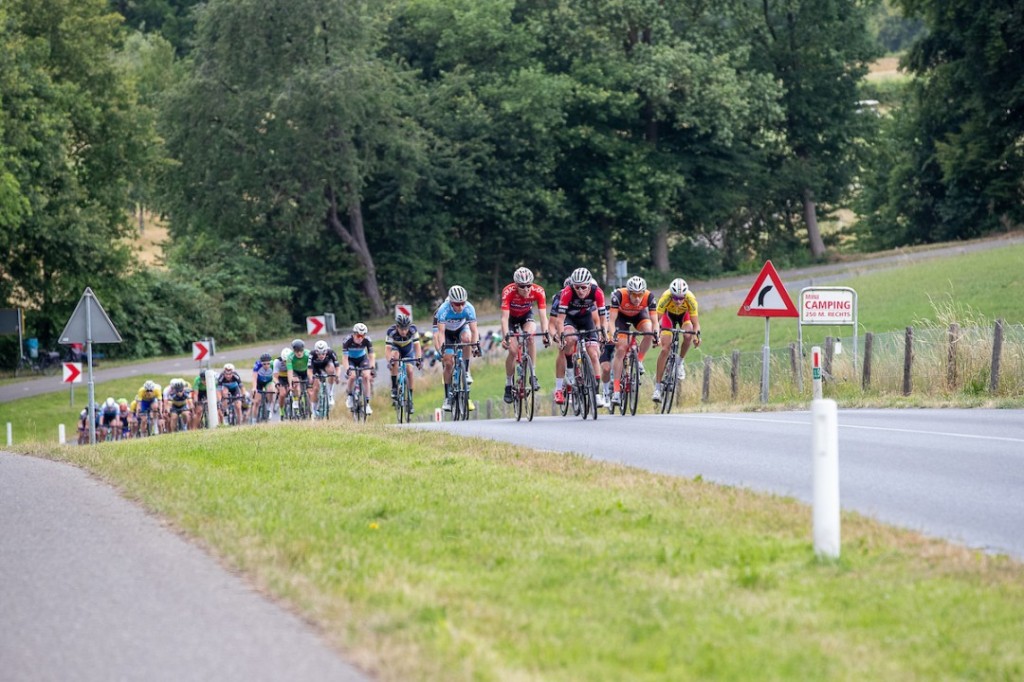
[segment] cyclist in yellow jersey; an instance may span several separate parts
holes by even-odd
[[[657,362],[656,382],[652,398],[656,403],[661,401],[661,384],[673,336],[665,331],[676,327],[696,332],[694,335],[683,335],[681,339],[677,375],[679,379],[685,379],[685,370],[682,361],[692,344],[695,348],[700,345],[700,324],[698,318],[698,304],[696,298],[689,288],[685,280],[680,277],[672,281],[669,287],[659,299],[656,308],[662,331],[660,341],[661,350]]]
[[[135,400],[137,406],[140,430],[145,433],[147,428],[147,423],[152,413],[158,424],[160,425],[162,397],[162,387],[151,380],[147,380],[139,390]]]

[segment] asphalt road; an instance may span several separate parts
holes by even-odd
[[[162,681],[201,680],[252,682],[263,680],[355,681],[368,679],[329,648],[312,626],[262,596],[198,548],[178,536],[113,490],[78,468],[31,457],[0,453],[0,680],[106,682],[112,680]]]
[[[953,409],[925,409],[917,410],[839,410],[839,457],[841,506],[890,523],[994,553],[1004,553],[1024,560],[1024,412],[1017,410]],[[595,422],[569,417],[539,417],[531,423],[502,420],[430,423],[415,426],[505,441],[544,450],[584,453],[597,459],[617,462],[657,472],[715,481],[812,501],[811,416],[805,412],[612,416],[603,413]]]

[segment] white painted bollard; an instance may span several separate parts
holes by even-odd
[[[58,425],[58,442],[62,445],[66,444],[66,436],[65,425],[62,423]]]
[[[830,399],[812,401],[811,407],[813,475],[813,533],[815,554],[821,557],[838,558],[840,554],[840,518],[837,403]]]
[[[7,421],[6,428],[6,438],[7,446],[11,446],[13,442],[12,435],[12,423]]]
[[[434,422],[441,422],[443,419],[443,412],[441,408],[435,408],[434,415]]]
[[[218,425],[217,393],[216,384],[216,373],[211,369],[206,369],[206,374],[208,425],[210,429],[215,429]]]
[[[822,400],[822,383],[821,360],[821,348],[817,346],[811,348],[812,378],[812,400]]]

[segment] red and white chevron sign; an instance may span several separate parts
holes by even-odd
[[[306,318],[307,328],[307,333],[310,335],[326,335],[326,317],[322,315],[320,316],[310,316]]]
[[[82,383],[82,363],[68,362],[63,363],[63,383]]]
[[[193,342],[192,346],[193,348],[193,360],[197,361],[201,361],[207,358],[209,354],[209,347],[208,342]]]

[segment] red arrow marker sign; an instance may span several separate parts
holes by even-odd
[[[311,316],[306,318],[307,326],[307,331],[309,335],[318,335],[325,334],[325,316]]]
[[[193,360],[200,361],[207,357],[209,350],[207,343],[203,342],[193,342]]]
[[[82,380],[82,363],[65,362],[63,365],[63,383],[80,383]]]

